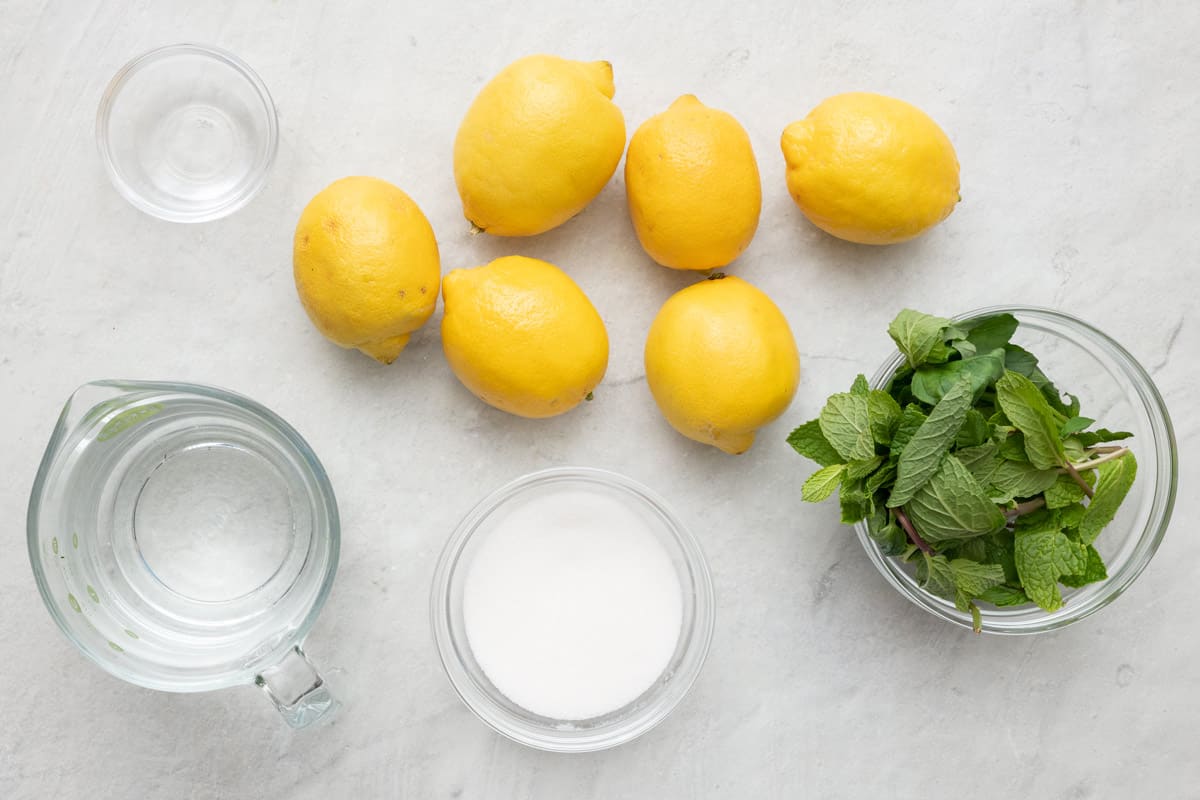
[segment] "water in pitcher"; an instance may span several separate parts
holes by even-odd
[[[100,636],[117,659],[127,659],[139,682],[164,688],[188,688],[188,682],[247,669],[285,645],[322,589],[321,572],[314,563],[328,558],[324,509],[317,507],[303,455],[282,431],[265,424],[261,417],[225,400],[192,393],[153,389],[126,394],[91,408],[63,439],[59,481],[48,480],[57,496],[43,500],[39,529],[61,532],[44,542],[46,561],[59,567],[67,593],[67,623],[78,629],[78,638]]]

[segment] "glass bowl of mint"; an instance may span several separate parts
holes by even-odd
[[[998,305],[948,319],[904,308],[887,328],[897,349],[869,381],[860,374],[848,392],[831,395],[818,417],[792,431],[788,443],[820,467],[802,484],[802,499],[817,503],[837,495],[843,523],[852,524],[869,557],[889,583],[912,602],[939,617],[978,632],[1024,634],[1055,630],[1099,611],[1128,588],[1150,561],[1167,529],[1177,488],[1176,442],[1167,409],[1148,372],[1119,343],[1086,322],[1052,309]]]

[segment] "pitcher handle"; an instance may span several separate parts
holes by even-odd
[[[322,677],[299,646],[297,645],[288,651],[278,663],[262,671],[255,676],[255,684],[264,691],[289,725],[294,728],[306,727],[332,714],[341,705],[330,692]]]

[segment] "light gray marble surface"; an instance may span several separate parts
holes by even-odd
[[[0,798],[490,798],[879,797],[1200,798],[1200,645],[1195,612],[1200,545],[1193,533],[1197,379],[1200,80],[1200,7],[1192,3],[589,3],[570,10],[550,2],[453,5],[369,2],[165,2],[4,0],[0,5],[0,398],[7,423],[0,435],[1,600]],[[1055,306],[1099,324],[1145,362],[1174,412],[1181,453],[1181,493],[1172,528],[1154,562],[1119,602],[1074,628],[1033,638],[977,638],[917,610],[883,584],[832,507],[801,507],[797,488],[809,469],[781,439],[889,350],[883,326],[903,304],[946,314],[1003,301]],[[338,492],[344,521],[343,566],[308,648],[347,703],[334,725],[293,733],[252,686],[204,695],[165,695],[122,684],[87,663],[54,627],[35,590],[24,547],[24,508],[38,460],[61,403],[80,382],[101,377],[169,378],[219,384],[256,397],[294,423],[322,457]],[[748,128],[761,164],[765,199],[758,237],[732,270],[765,288],[787,313],[803,353],[804,380],[792,408],[740,459],[683,440],[658,417],[645,384],[640,348],[660,302],[693,279],[655,267],[640,251],[626,214],[620,173],[581,217],[542,237],[510,241],[468,236],[451,175],[451,143],[460,117],[483,81],[512,59],[537,50],[612,62],[629,130],[686,91],[735,114]],[[530,469],[579,463],[621,470],[666,494],[707,548],[720,603],[711,658],[692,694],[666,723],[635,743],[599,755],[566,757],[525,750],[488,731],[456,698],[438,666],[426,615],[430,572],[449,530],[480,494]],[[441,354],[435,319],[390,368],[324,342],[296,301],[290,266],[291,229],[306,199],[333,179],[361,172],[395,181],[422,205],[438,234],[445,271],[517,251],[562,264],[593,298],[610,328],[612,363],[594,402],[552,421],[527,422],[484,407],[456,383]],[[263,76],[278,103],[282,145],[269,186],[249,207],[223,222],[171,225],[136,212],[107,184],[92,141],[95,107],[108,77],[134,54],[184,39],[215,44],[239,53]],[[921,105],[951,134],[962,164],[963,202],[946,223],[915,243],[878,250],[837,242],[808,225],[788,198],[777,137],[825,96],[854,88],[881,91]]]

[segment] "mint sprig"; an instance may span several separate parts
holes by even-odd
[[[997,401],[1005,415],[1024,436],[1024,449],[1030,463],[1040,469],[1049,469],[1066,465],[1066,458],[1060,424],[1056,420],[1055,413],[1039,389],[1027,378],[1015,372],[1005,372],[995,383]]]
[[[844,460],[864,460],[873,457],[875,453],[870,423],[868,394],[861,394],[853,392],[836,394],[829,398],[819,417],[819,425],[822,434]]]
[[[821,466],[802,484],[802,499],[818,503],[838,493],[843,523],[863,522],[883,554],[913,563],[918,584],[971,614],[976,632],[981,628],[980,602],[1003,608],[1033,603],[1050,612],[1064,605],[1061,587],[1075,588],[1108,578],[1106,568],[1094,542],[1104,527],[1113,521],[1136,476],[1134,453],[1118,443],[1132,434],[1094,426],[1095,420],[1081,416],[1079,399],[1062,393],[1044,374],[1035,355],[1010,342],[1019,325],[1011,314],[999,314],[963,323],[904,309],[887,328],[905,360],[884,389],[872,389],[860,374],[848,392],[831,395],[818,417],[796,428],[787,439],[797,452]]]
[[[950,450],[972,404],[972,389],[968,380],[962,379],[935,405],[905,447],[898,460],[896,481],[887,501],[887,507],[899,507],[910,501],[918,490],[937,473],[944,456]]]

